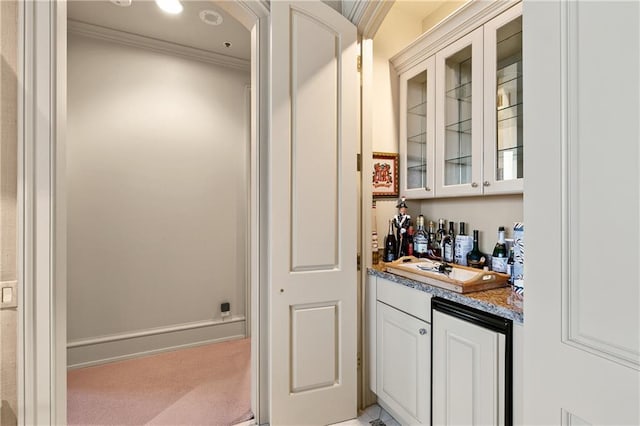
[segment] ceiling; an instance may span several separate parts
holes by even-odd
[[[131,6],[125,7],[119,6],[108,0],[68,0],[67,5],[68,18],[73,20],[96,25],[143,36],[241,59],[250,60],[251,45],[250,38],[250,32],[221,8],[217,6],[215,1],[182,0],[183,12],[178,15],[170,15],[160,10],[153,0],[132,0]],[[204,10],[211,10],[221,15],[223,19],[222,25],[215,26],[204,23],[198,15]],[[224,42],[231,42],[231,47],[225,47]]]

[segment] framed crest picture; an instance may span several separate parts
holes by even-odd
[[[397,197],[399,193],[399,188],[398,173],[399,167],[398,163],[399,157],[397,153],[389,153],[373,152],[372,188],[374,197],[386,196],[393,197]]]

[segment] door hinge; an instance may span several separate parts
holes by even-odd
[[[361,269],[361,255],[359,252],[357,255],[357,270],[360,271]]]
[[[357,164],[356,169],[357,172],[361,172],[362,166],[362,157],[360,153],[358,153],[357,156]]]
[[[362,71],[362,57],[363,56],[359,55],[357,57],[357,71],[360,72]]]

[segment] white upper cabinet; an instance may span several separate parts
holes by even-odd
[[[418,39],[391,60],[400,75],[400,157],[402,194],[410,198],[428,198],[523,192],[523,169],[522,28],[522,4],[515,2],[476,2],[470,4]]]
[[[429,198],[434,196],[435,180],[434,161],[435,151],[435,64],[433,56],[409,70],[400,77],[400,101],[403,106],[400,110],[401,117],[400,136],[403,148],[400,152],[402,194],[409,198]]]
[[[483,88],[482,84],[483,68],[483,30],[479,28],[446,47],[436,54],[436,166],[436,196],[475,195],[482,193],[482,146]]]
[[[513,7],[484,25],[485,80],[484,85],[485,92],[484,121],[484,184],[484,194],[520,192],[523,190],[523,159],[524,149],[523,142],[522,47],[522,4]]]

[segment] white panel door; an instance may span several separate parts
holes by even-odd
[[[547,1],[524,3],[524,96],[527,101],[524,128],[526,174],[524,208],[526,252],[525,274],[524,424],[640,425],[640,298],[639,247],[640,129],[640,3],[636,1]]]
[[[433,311],[433,352],[432,367],[433,371],[432,384],[433,399],[433,425],[494,425],[505,424],[502,414],[504,409],[500,399],[505,396],[501,393],[500,369],[504,369],[504,363],[500,364],[500,353],[504,351],[503,335],[488,329],[437,311]]]
[[[358,92],[356,61],[357,51],[355,26],[322,2],[297,2],[275,1],[271,3],[272,33],[272,131],[269,166],[270,182],[269,232],[270,278],[270,424],[279,425],[327,424],[356,417],[357,405],[356,371],[357,277],[356,267],[357,197],[356,151]]]

